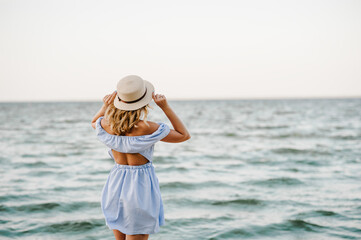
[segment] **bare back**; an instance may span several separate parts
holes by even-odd
[[[112,154],[113,152],[115,162],[119,164],[126,165],[141,165],[145,164],[149,162],[149,160],[142,155],[138,153],[123,153],[116,151],[112,149]],[[126,132],[126,136],[138,136],[151,134],[157,130],[159,126],[160,125],[156,123],[151,121],[146,122],[150,125],[148,126],[146,125],[143,120],[141,120],[137,123],[138,128],[133,128],[131,132],[127,133]],[[109,125],[106,120],[105,118],[101,119],[100,123],[103,129],[108,133],[113,135],[115,134],[111,129]]]

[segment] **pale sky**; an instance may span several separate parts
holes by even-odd
[[[138,1],[76,0],[0,0],[0,101],[53,101],[60,100],[99,101],[114,90],[119,79],[130,74],[138,75],[154,84],[156,93],[164,94],[168,99],[203,99],[313,97],[361,96],[361,0],[283,0],[233,0],[183,0],[179,1],[165,0]]]

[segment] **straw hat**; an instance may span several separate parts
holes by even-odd
[[[138,109],[146,105],[151,102],[152,98],[152,94],[154,91],[154,86],[148,81],[144,80],[140,77],[135,75],[129,75],[119,80],[117,84],[117,95],[114,100],[114,106],[119,109],[129,111]]]

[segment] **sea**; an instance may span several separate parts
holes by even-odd
[[[310,99],[172,100],[169,104],[190,132],[192,138],[182,143],[157,142],[155,146],[153,164],[160,183],[165,215],[165,223],[157,234],[151,234],[149,239],[168,240],[186,239],[205,240],[245,239],[274,240],[318,240],[361,239],[361,98],[316,98]],[[96,138],[96,133],[90,122],[103,103],[99,102],[0,102],[0,239],[114,239],[113,232],[106,226],[100,203],[102,189],[114,162],[107,153],[107,147]],[[152,102],[148,120],[172,125],[160,108]]]

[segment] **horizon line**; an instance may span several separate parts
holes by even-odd
[[[357,95],[353,96],[312,96],[284,97],[255,97],[233,98],[167,98],[168,101],[218,101],[251,100],[300,100],[305,99],[303,100],[312,99],[356,99],[361,98],[361,95]],[[0,103],[22,103],[27,102],[31,103],[32,102],[36,103],[47,102],[101,102],[100,100],[90,99],[86,100],[76,99],[59,99],[57,100],[21,100],[17,101],[11,100],[0,100]]]

